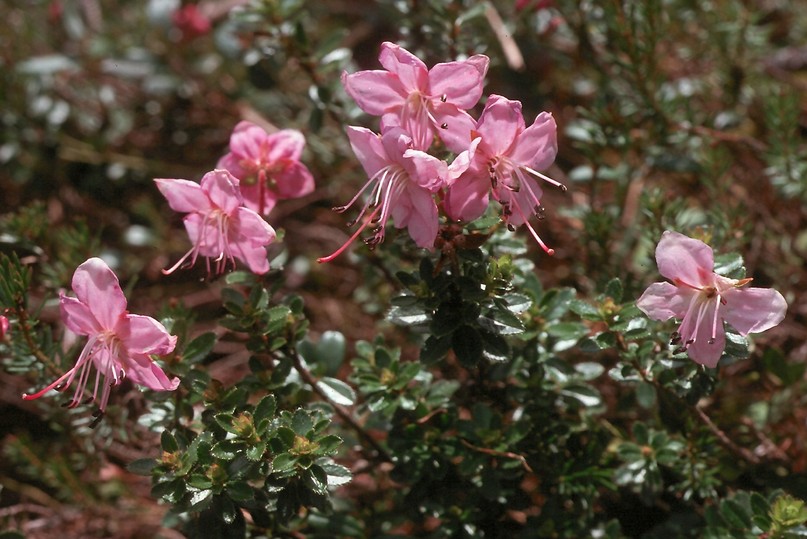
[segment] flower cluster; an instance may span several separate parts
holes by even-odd
[[[523,223],[547,253],[552,254],[529,222],[531,216],[543,214],[539,179],[566,190],[563,186],[540,172],[551,165],[557,153],[556,125],[551,113],[541,112],[531,126],[526,127],[520,103],[497,95],[489,96],[478,121],[468,113],[480,100],[489,63],[488,56],[476,55],[464,60],[437,64],[430,69],[418,58],[400,46],[385,41],[378,59],[385,70],[371,70],[343,75],[342,81],[346,91],[366,113],[380,117],[380,135],[362,127],[348,127],[349,142],[370,179],[352,201],[336,210],[345,212],[366,191],[369,195],[354,223],[363,220],[361,226],[346,243],[331,255],[318,259],[324,263],[336,257],[369,226],[374,226],[373,235],[364,240],[371,248],[383,241],[387,220],[391,217],[396,228],[406,228],[418,247],[432,249],[438,233],[440,214],[435,197],[445,202],[441,206],[447,218],[454,221],[470,221],[484,214],[491,197],[502,205],[502,218],[511,230]],[[428,153],[438,144],[455,155],[450,164]]]
[[[230,151],[219,160],[217,169],[207,173],[199,183],[181,179],[155,179],[158,188],[168,201],[171,209],[185,214],[184,223],[193,246],[176,264],[164,273],[171,273],[188,261],[191,267],[200,255],[208,258],[208,274],[211,270],[209,258],[216,261],[216,273],[221,273],[237,259],[245,263],[253,273],[264,274],[270,270],[265,247],[275,240],[276,232],[261,216],[268,214],[279,199],[301,197],[314,190],[313,175],[299,159],[306,141],[300,132],[288,129],[271,134],[255,124],[243,121],[234,128],[230,141]]]
[[[221,273],[238,258],[255,274],[264,274],[270,270],[265,247],[275,240],[276,232],[264,219],[278,199],[297,197],[310,193],[314,189],[313,176],[299,160],[306,140],[301,133],[289,129],[271,135],[258,126],[242,121],[235,128],[230,141],[230,152],[221,158],[216,169],[205,174],[199,183],[182,179],[155,179],[156,185],[173,210],[185,214],[184,224],[193,246],[173,267],[163,271],[168,275],[187,263],[192,266],[200,255],[207,258],[207,271],[211,273],[210,259],[215,260],[215,273]],[[22,395],[25,400],[37,399],[52,389],[64,390],[78,377],[77,386],[68,407],[81,405],[92,367],[96,370],[95,385],[91,396],[85,403],[99,401],[96,422],[102,417],[108,402],[111,387],[119,385],[126,377],[137,384],[153,390],[175,390],[180,382],[177,378],[169,379],[150,356],[172,353],[176,341],[159,322],[150,317],[130,314],[126,311],[127,304],[117,277],[100,258],[90,258],[76,269],[72,283],[76,298],[61,295],[61,313],[64,324],[75,334],[88,336],[88,341],[73,367],[52,383],[36,393]],[[4,338],[8,328],[8,318],[0,316],[0,338]]]

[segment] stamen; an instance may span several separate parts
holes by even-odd
[[[709,340],[709,344],[714,344],[716,339],[718,320],[719,308],[721,304],[721,299],[722,299],[720,295],[718,295],[717,298],[714,315],[712,323],[712,330],[711,337]]]
[[[568,188],[563,184],[523,164],[520,168],[522,168],[531,174],[559,188],[563,192],[567,192]]]
[[[519,204],[517,199],[512,199],[513,204],[514,203],[516,210],[523,220],[530,233],[546,253],[551,256],[555,254],[554,249],[548,247],[543,241],[534,229],[530,223],[527,217],[522,210]],[[508,228],[510,226],[508,222]]]
[[[370,223],[370,222],[382,208],[376,207],[371,214],[365,221],[360,228],[358,228],[351,238],[333,253],[325,257],[317,258],[318,263],[330,262],[341,254],[364,230]]]

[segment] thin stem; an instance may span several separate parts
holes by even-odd
[[[746,448],[739,446],[732,441],[725,432],[720,429],[706,414],[701,408],[695,405],[694,409],[699,419],[715,436],[722,445],[731,452],[752,464],[757,465],[761,463],[761,459],[751,451]]]
[[[294,367],[304,381],[309,384],[314,392],[321,398],[332,406],[339,417],[376,451],[379,457],[385,461],[389,462],[393,462],[392,456],[357,422],[354,419],[349,411],[344,407],[336,403],[327,396],[325,392],[321,390],[312,374],[303,366],[300,356],[296,351],[292,351],[291,355]]]

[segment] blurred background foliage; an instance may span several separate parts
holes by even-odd
[[[251,530],[277,536],[421,537],[755,537],[801,533],[807,494],[805,421],[807,198],[807,6],[805,0],[597,0],[251,0],[202,1],[12,0],[3,3],[4,30],[0,35],[0,213],[0,300],[13,325],[0,346],[3,356],[0,525],[32,537],[170,537]],[[568,194],[547,190],[539,233],[556,252],[553,258],[489,220],[467,234],[491,234],[485,244],[458,250],[463,276],[492,285],[480,296],[439,270],[445,253],[415,252],[404,234],[393,234],[373,253],[362,247],[324,267],[312,262],[347,240],[344,217],[329,210],[350,197],[365,180],[342,129],[348,124],[378,127],[349,100],[339,83],[342,70],[378,69],[377,54],[381,41],[399,42],[430,65],[482,52],[492,58],[485,91],[522,101],[528,122],[543,109],[553,113],[559,126],[559,156],[548,175],[569,185]],[[267,220],[284,235],[270,253],[277,271],[257,281],[235,273],[224,279],[206,280],[202,268],[162,277],[160,270],[187,250],[186,232],[152,184],[155,177],[198,179],[225,153],[231,129],[243,118],[268,128],[300,128],[308,141],[303,159],[318,182],[314,194],[280,203]],[[21,402],[19,395],[69,364],[75,344],[62,338],[56,299],[79,263],[102,254],[120,277],[133,311],[159,315],[180,338],[181,351],[167,367],[185,380],[176,396],[119,391],[104,421],[92,431],[87,409],[65,410],[48,401]],[[657,275],[652,249],[666,228],[698,237],[714,246],[725,273],[744,271],[759,286],[775,286],[789,301],[789,315],[781,326],[753,340],[732,338],[719,372],[707,372],[665,346],[672,326],[647,321],[632,303]],[[259,464],[215,474],[247,446],[286,455],[271,471]],[[204,458],[178,464],[167,457],[190,446],[208,448]],[[189,478],[165,484],[135,475],[155,470]],[[234,383],[275,395],[272,407],[253,393],[233,391]],[[267,419],[255,432],[234,421],[243,417]],[[273,485],[255,483],[272,472]]]

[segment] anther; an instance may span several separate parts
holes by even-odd
[[[447,101],[447,96],[446,94],[442,94],[440,98],[440,101],[444,103]]]
[[[447,130],[446,129],[448,128],[448,124],[445,122],[440,125],[441,129]]]

